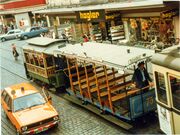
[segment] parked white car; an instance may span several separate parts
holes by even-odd
[[[13,29],[15,30],[10,30],[5,34],[0,36],[0,40],[3,42],[7,40],[14,39],[18,37],[18,35],[22,33],[23,31],[19,29]]]

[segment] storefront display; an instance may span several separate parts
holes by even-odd
[[[174,36],[174,32],[173,19],[164,19],[160,17],[145,17],[143,18],[129,18],[128,23],[129,21],[130,38],[130,42],[134,42],[143,41],[147,43],[150,42],[162,42],[165,44],[172,44],[172,41],[173,43],[175,38]]]
[[[110,28],[111,38],[112,41],[118,41],[125,38],[124,27],[123,25],[118,25],[120,26],[114,26]]]

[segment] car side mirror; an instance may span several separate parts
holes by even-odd
[[[52,100],[52,97],[50,95],[48,98],[48,101]]]

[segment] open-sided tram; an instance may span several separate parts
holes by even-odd
[[[156,97],[157,107],[160,125],[160,129],[167,134],[180,134],[180,44],[179,46],[175,46],[168,48],[157,54],[153,56],[152,62],[153,64],[153,71],[155,83],[156,93]]]
[[[94,43],[90,42],[88,43],[72,45],[68,45],[65,47],[55,50],[54,53],[57,58],[65,57],[67,63],[67,67],[68,68],[64,69],[66,73],[69,78],[71,87],[67,90],[69,94],[75,96],[80,99],[84,102],[84,104],[88,103],[92,104],[96,106],[103,112],[108,112],[118,117],[128,120],[133,120],[138,117],[140,117],[147,113],[156,109],[155,98],[155,93],[154,88],[150,86],[140,89],[134,87],[131,80],[133,72],[135,67],[139,61],[144,61],[147,63],[150,59],[150,58],[154,53],[154,51],[141,48],[122,46],[117,46],[108,44]]]
[[[123,46],[117,46],[117,45],[89,42],[81,44],[74,44],[76,45],[66,44],[64,40],[60,40],[47,38],[38,37],[28,40],[28,45],[23,46],[23,50],[25,61],[24,63],[25,67],[27,76],[40,81],[56,88],[64,87],[70,96],[78,100],[83,102],[84,106],[88,106],[91,105],[96,108],[97,112],[113,114],[111,116],[107,115],[107,117],[115,116],[122,119],[126,120],[131,121],[143,116],[148,113],[156,110],[155,93],[154,87],[151,84],[143,88],[137,88],[133,85],[132,78],[135,69],[140,61],[144,61],[145,63],[150,65],[150,60],[155,51],[142,48]],[[152,70],[148,69],[150,71]]]

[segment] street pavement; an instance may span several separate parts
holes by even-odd
[[[111,135],[128,134],[133,133],[128,131],[127,131],[111,123],[106,121],[98,116],[72,103],[64,99],[57,95],[53,94],[53,92],[50,92],[51,97],[52,95],[53,103],[54,107],[56,108],[59,114],[61,120],[60,124],[58,128],[54,128],[39,134],[46,135]],[[0,42],[0,64],[1,68],[0,72],[1,80],[1,85],[0,89],[2,89],[10,85],[17,84],[15,83],[27,82],[23,65],[22,48],[22,46],[26,44],[24,40],[23,41],[15,40],[10,40],[12,41]],[[136,133],[141,134],[139,133],[159,134],[158,128],[159,126],[157,120],[157,118],[153,118],[154,116],[150,116],[153,117],[149,120],[151,124],[145,124],[144,126],[136,124],[137,129],[134,129],[134,133]],[[10,122],[6,117],[2,108],[1,109],[1,134],[4,135],[12,135],[16,134],[16,130],[15,129]],[[20,56],[17,61],[15,61],[11,51],[11,43],[15,43],[17,47],[17,51],[19,52]],[[38,87],[34,82],[30,81],[30,82]]]

